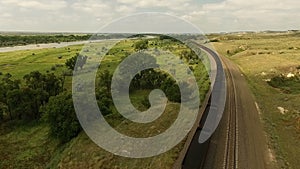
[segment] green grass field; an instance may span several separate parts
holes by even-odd
[[[268,82],[271,78],[282,75],[286,77],[290,73],[292,73],[299,77],[299,69],[296,68],[300,65],[300,38],[299,34],[290,33],[274,34],[253,33],[251,34],[242,34],[224,35],[212,36],[220,41],[212,43],[221,55],[226,56],[236,63],[240,68],[242,72],[246,77],[253,92],[262,113],[261,115],[269,140],[269,147],[276,153],[276,160],[280,168],[299,168],[300,144],[300,97],[299,92],[300,88],[294,82],[289,89],[294,91],[288,93],[279,88],[275,88],[269,85]],[[285,109],[286,113],[282,114],[278,108],[281,107]]]
[[[29,123],[29,124],[23,122],[13,121],[0,124],[0,168],[104,168],[110,169],[115,168],[126,168],[130,169],[137,168],[149,168],[158,169],[171,168],[178,156],[185,141],[183,141],[171,150],[156,157],[143,159],[132,159],[116,156],[100,148],[88,138],[84,132],[82,132],[68,143],[61,144],[56,140],[48,136],[49,130],[48,125],[41,121]],[[59,76],[68,69],[64,65],[66,60],[74,56],[82,50],[83,45],[75,45],[68,47],[21,51],[0,53],[0,71],[3,75],[8,73],[12,74],[14,79],[22,79],[24,75],[34,71],[39,71],[42,73],[52,72]],[[169,127],[173,122],[177,115],[180,104],[169,102],[163,115],[157,121],[143,125],[138,125],[124,121],[113,114],[113,117],[108,119],[112,124],[116,124],[116,130],[133,136],[143,134],[146,136],[159,134]],[[105,69],[109,70],[111,74],[124,56],[124,52],[132,53],[134,50],[132,46],[134,41],[124,41],[111,50],[106,56],[100,66],[98,73]],[[206,73],[202,66],[194,66],[195,72],[199,85],[202,85],[200,92],[203,97],[208,90],[209,82]],[[130,94],[133,105],[140,109],[145,109],[140,100],[151,91],[144,90],[140,90]],[[98,55],[92,50],[104,48],[108,46],[104,41],[103,43],[91,44],[89,48],[94,48],[90,51],[83,52],[88,56],[93,55]],[[179,54],[185,47],[172,46],[174,53]],[[67,77],[66,82],[66,88],[71,89],[71,77]],[[144,127],[148,128],[146,132],[142,132]],[[165,48],[162,44],[158,44],[158,47]]]
[[[79,53],[83,45],[74,45],[76,46],[71,46],[64,48],[54,48],[46,49],[30,50],[11,52],[0,53],[0,70],[3,74],[8,73],[12,74],[14,78],[22,79],[24,75],[29,73],[33,71],[39,71],[42,73],[46,73],[47,70],[51,72],[51,68],[56,65],[64,65],[65,61],[73,56],[77,53]],[[62,73],[62,68],[58,67],[58,71],[52,71],[57,74]],[[60,60],[59,57],[63,57]]]

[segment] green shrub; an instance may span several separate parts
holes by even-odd
[[[144,106],[148,109],[149,109],[151,105],[149,101],[148,96],[144,96],[141,102],[143,106]]]
[[[275,88],[281,89],[283,92],[288,93],[293,93],[297,94],[300,93],[300,78],[297,76],[289,78],[288,78],[284,76],[274,76],[268,83],[269,85]]]
[[[62,93],[62,94],[50,98],[48,104],[44,107],[42,108],[44,113],[43,117],[45,121],[49,123],[50,127],[50,135],[58,139],[63,143],[70,141],[70,140],[78,135],[81,130],[81,127],[77,118],[76,115],[73,105],[72,96],[70,93]]]
[[[52,66],[51,69],[51,71],[55,71],[56,70],[56,66]]]
[[[211,42],[221,42],[217,39],[213,39],[211,40],[209,41]]]

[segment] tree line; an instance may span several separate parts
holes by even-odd
[[[23,45],[32,44],[51,43],[70,42],[75,41],[79,41],[88,40],[90,37],[90,35],[28,35],[24,36],[12,35],[0,35],[0,47],[13,46]]]
[[[33,71],[28,74],[24,75],[22,80],[14,79],[12,75],[8,73],[2,76],[0,83],[0,121],[4,122],[9,121],[21,121],[25,122],[35,121],[48,123],[50,128],[50,135],[58,139],[62,142],[66,142],[76,136],[82,130],[77,119],[73,105],[72,96],[71,92],[64,88],[65,79],[65,75],[57,76],[53,73],[48,73],[44,74],[38,71]],[[79,60],[81,69],[85,63],[87,56],[77,55],[67,60],[65,64],[68,69],[74,68],[77,59]]]
[[[0,35],[0,47],[17,46],[21,45],[36,44],[52,43],[69,42],[78,41],[95,40],[110,39],[114,39],[125,38],[129,36],[128,34],[97,34],[93,35],[91,34],[71,35],[65,35],[61,34],[53,35],[44,35],[40,34],[42,35]]]
[[[21,120],[28,120],[39,119],[41,116],[40,107],[46,104],[51,96],[55,96],[59,94],[62,90],[63,79],[56,77],[53,73],[44,75],[37,71],[33,71],[23,77],[23,85],[20,80],[13,80],[11,74],[5,74],[0,83],[0,104],[2,105],[0,109],[1,117],[5,112],[11,121],[16,119]]]

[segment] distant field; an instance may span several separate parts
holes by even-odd
[[[179,153],[185,141],[183,141],[171,150],[157,157],[142,159],[130,159],[116,156],[100,148],[94,143],[82,132],[75,138],[65,144],[61,144],[56,140],[48,137],[49,127],[41,120],[36,122],[26,123],[15,121],[0,124],[0,168],[99,168],[129,168],[127,169],[139,168],[158,169],[171,168]],[[83,45],[74,45],[69,47],[19,51],[0,53],[0,80],[6,72],[12,74],[14,79],[23,79],[23,76],[33,71],[39,71],[42,73],[54,73],[59,76],[64,72],[70,71],[64,65],[65,61],[74,56],[82,50]],[[144,134],[149,135],[158,134],[162,132],[171,125],[178,112],[180,104],[178,103],[169,102],[163,116],[156,121],[145,126],[149,129],[146,133],[142,129],[143,125],[137,125],[134,123],[129,123],[123,119],[115,112],[107,118],[116,129],[132,135],[139,135]],[[133,45],[136,40],[124,41],[120,43],[106,55],[97,73],[100,73],[106,69],[112,73],[121,60],[124,55],[124,51],[131,53],[134,49]],[[203,99],[209,87],[209,80],[203,64],[192,64],[197,81],[200,86],[201,99]],[[145,109],[141,102],[142,99],[149,94],[150,90],[139,90],[134,92],[130,96],[133,104],[140,109]],[[157,47],[171,50],[178,55],[187,48],[174,44],[170,45],[170,42],[165,40],[164,43],[158,44]],[[106,52],[107,45],[104,41],[94,46],[95,45],[91,44],[93,48],[97,47],[102,52]],[[71,77],[67,77],[66,82],[66,87],[69,91],[71,87]],[[93,51],[87,51],[86,55],[96,54]],[[156,43],[159,39],[155,39],[150,43]]]
[[[57,65],[63,65],[63,68],[66,60],[74,56],[75,54],[80,52],[83,45],[74,45],[76,46],[71,46],[63,48],[53,48],[33,50],[29,50],[12,52],[0,53],[0,70],[3,74],[8,73],[12,74],[16,78],[21,79],[24,75],[37,70],[43,73],[46,73],[46,71],[58,73],[61,73],[62,68]],[[56,67],[58,70],[51,70],[52,67]]]
[[[265,127],[270,141],[268,146],[275,152],[277,162],[281,168],[299,168],[300,144],[300,103],[299,86],[300,72],[299,68],[300,62],[300,35],[297,33],[270,33],[266,34],[260,33],[251,33],[249,34],[233,34],[212,36],[211,39],[218,39],[213,44],[217,50],[221,55],[226,56],[239,65],[240,68],[247,79],[256,99],[262,114],[261,115]],[[284,88],[270,86],[269,81],[275,77],[281,77],[288,82],[282,82]],[[295,75],[294,79],[286,78],[290,74]],[[280,83],[279,79],[276,83]]]

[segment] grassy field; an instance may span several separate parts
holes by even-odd
[[[71,46],[64,48],[54,48],[46,49],[30,50],[11,52],[0,53],[1,62],[0,63],[0,70],[3,74],[8,73],[12,74],[14,78],[22,79],[24,75],[29,73],[32,71],[39,71],[42,73],[46,73],[46,71],[58,73],[62,73],[62,68],[57,65],[64,65],[65,61],[73,56],[77,53],[79,53],[83,45],[74,45],[76,46]],[[58,70],[55,71],[51,70],[51,68],[57,66]],[[59,57],[63,57],[60,60]]]
[[[83,131],[76,138],[65,144],[61,144],[56,140],[48,136],[49,130],[48,125],[41,121],[23,124],[24,122],[13,121],[0,124],[0,168],[105,168],[109,169],[116,168],[126,168],[130,169],[135,168],[171,168],[179,153],[185,141],[183,141],[171,150],[157,157],[142,159],[130,159],[116,156],[100,148],[88,138]],[[70,47],[20,51],[12,52],[0,53],[0,72],[3,74],[8,73],[12,74],[14,79],[22,79],[24,75],[34,71],[39,71],[42,73],[54,73],[59,76],[64,72],[68,71],[64,64],[66,60],[74,56],[82,50],[83,45],[68,46]],[[169,127],[174,121],[177,115],[180,104],[169,102],[163,115],[157,121],[143,125],[138,125],[125,121],[114,112],[111,118],[109,116],[107,121],[111,121],[111,124],[116,125],[116,130],[120,131],[132,136],[141,136],[139,135],[149,136],[159,134]],[[110,51],[103,60],[98,71],[98,73],[105,69],[109,70],[112,73],[121,60],[129,53],[135,52],[133,47],[134,41],[123,41]],[[204,96],[209,86],[208,78],[204,69],[203,71],[199,63],[199,66],[194,65],[195,72],[199,85],[201,85],[200,92]],[[140,101],[151,92],[146,90],[140,90],[130,94],[133,104],[138,108],[144,110],[145,108]],[[94,55],[99,55],[99,53],[92,51],[102,49],[101,52],[106,52],[107,44],[103,42],[96,44],[90,44],[91,50],[83,53],[89,56]],[[178,45],[170,46],[167,41],[162,44],[157,44],[158,48],[171,49],[176,54],[180,54],[184,47]],[[71,89],[71,77],[66,78],[66,88]],[[148,46],[152,46],[151,43],[156,43],[157,40],[153,40]],[[145,126],[147,131],[143,133]]]
[[[240,68],[242,72],[246,77],[253,92],[262,113],[261,115],[269,140],[269,147],[276,153],[276,161],[280,168],[299,168],[300,144],[300,98],[298,85],[300,60],[300,35],[296,33],[283,33],[279,34],[273,33],[252,33],[248,34],[239,34],[213,35],[210,37],[219,40],[213,43],[216,49],[221,55],[226,56],[236,63]],[[292,84],[283,83],[288,88],[289,92],[278,87],[278,88],[270,86],[268,82],[275,77],[284,77],[285,80],[289,74],[293,74],[296,80]]]

